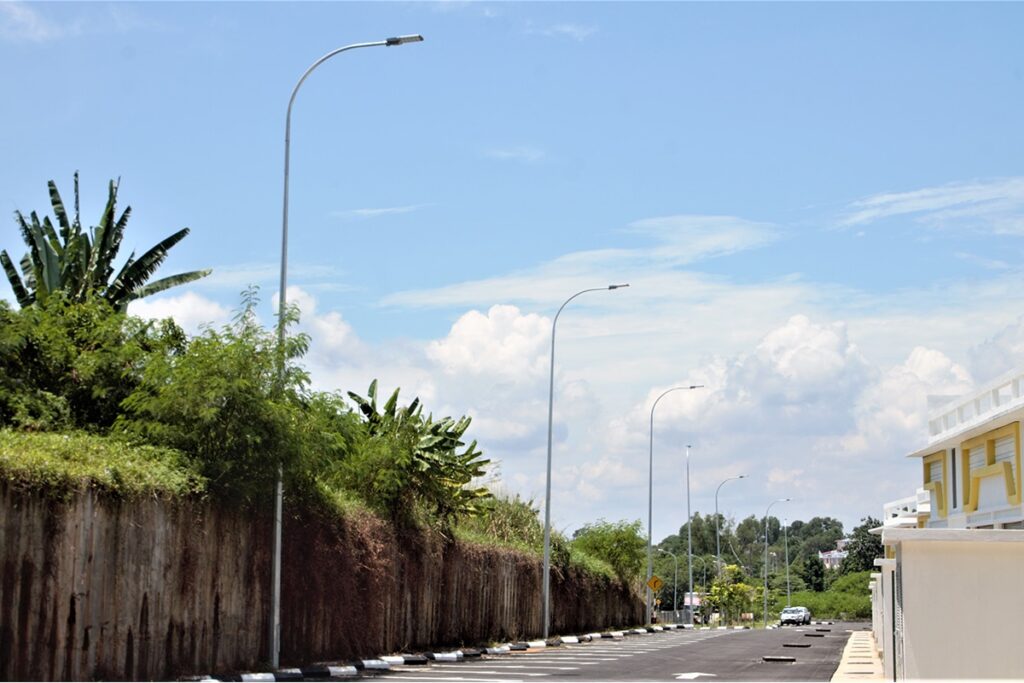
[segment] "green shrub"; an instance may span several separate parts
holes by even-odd
[[[598,522],[586,525],[575,532],[571,545],[573,550],[582,552],[611,566],[618,577],[625,581],[630,581],[639,577],[644,566],[646,541],[641,534],[642,525],[639,520],[632,522],[623,521],[612,523],[600,519]]]
[[[308,376],[293,362],[304,353],[309,342],[304,336],[288,337],[285,348],[286,368],[284,383],[278,382],[278,345],[275,335],[258,324],[255,317],[256,291],[249,290],[233,323],[218,330],[209,329],[190,340],[182,353],[153,356],[143,371],[139,385],[123,403],[125,413],[114,426],[118,432],[188,453],[196,460],[213,491],[245,502],[269,496],[280,467],[288,478],[289,492],[300,491],[308,481],[304,461],[307,413],[301,409]]]

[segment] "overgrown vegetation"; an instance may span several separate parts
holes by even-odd
[[[820,592],[808,591],[792,592],[790,604],[807,607],[815,618],[836,619],[858,619],[871,617],[870,591],[868,587],[871,572],[866,570],[843,575],[834,580],[828,590]],[[784,591],[774,602],[775,616],[786,606]]]

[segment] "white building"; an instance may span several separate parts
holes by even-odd
[[[827,551],[818,551],[819,558],[823,563],[826,569],[835,570],[839,568],[843,560],[847,557],[848,553],[845,549],[850,539],[845,538],[837,541],[835,549]]]
[[[922,461],[922,487],[929,492],[930,510],[922,526],[930,528],[1024,529],[1024,508],[1021,495],[1021,421],[1024,417],[1024,370],[1019,370],[995,381],[968,396],[950,401],[930,415],[928,444],[909,455]]]
[[[1024,370],[1016,370],[964,397],[946,401],[929,415],[927,445],[909,455],[921,460],[921,481],[915,495],[886,504],[880,530],[887,557],[875,561],[879,571],[872,575],[873,629],[888,680],[1024,678],[1024,648],[1020,647],[1020,634],[1024,628],[1024,509],[1021,493],[1021,422],[1024,418]]]

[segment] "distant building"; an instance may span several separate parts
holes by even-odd
[[[826,569],[833,570],[838,569],[845,557],[849,554],[845,549],[849,541],[848,537],[837,541],[835,549],[827,551],[819,551],[818,556],[823,563]]]

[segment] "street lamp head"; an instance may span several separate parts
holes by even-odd
[[[408,43],[421,42],[425,39],[421,36],[423,35],[416,34],[414,35],[409,35],[387,38],[385,42],[386,46],[396,46]]]
[[[698,388],[704,388],[704,385],[700,384],[696,384],[698,385],[691,385],[687,388],[691,390]]]
[[[630,286],[627,282],[626,284],[616,284],[610,285],[606,288],[609,290],[613,290],[621,288],[626,288]]]
[[[736,476],[737,480],[738,479],[746,478],[747,475],[743,474]]]

